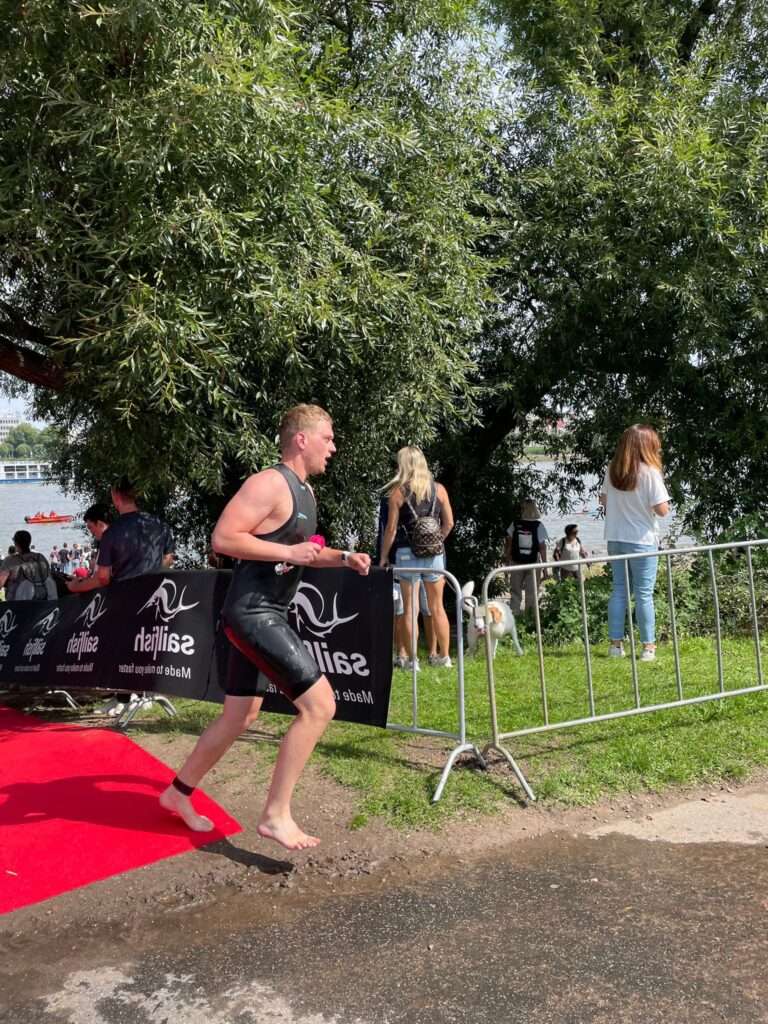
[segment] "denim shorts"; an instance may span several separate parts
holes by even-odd
[[[434,570],[443,570],[445,566],[444,554],[422,557],[415,556],[409,547],[396,549],[395,558],[396,567],[394,571],[394,578],[407,583],[418,579],[433,583],[438,581],[441,577],[440,573]],[[397,571],[398,567],[423,570],[418,576],[411,573],[399,575]]]

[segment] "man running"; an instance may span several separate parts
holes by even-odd
[[[203,777],[258,715],[269,679],[294,703],[298,713],[283,739],[257,830],[262,837],[274,840],[292,851],[316,846],[320,840],[303,832],[293,820],[290,805],[293,791],[306,762],[335,713],[336,703],[331,685],[287,621],[288,608],[297,589],[304,566],[335,567],[346,565],[365,576],[371,568],[368,554],[332,549],[310,539],[316,531],[316,504],[306,477],[323,472],[336,449],[330,415],[316,405],[299,405],[286,412],[280,426],[281,463],[249,477],[224,510],[212,534],[213,551],[238,560],[222,612],[225,633],[236,651],[231,649],[223,714],[204,731],[189,758],[159,800],[165,809],[179,814],[194,831],[211,831],[212,821],[194,811],[190,796]],[[249,671],[243,672],[243,655],[250,661]]]

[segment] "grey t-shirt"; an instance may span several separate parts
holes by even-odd
[[[121,581],[161,569],[163,556],[175,552],[173,537],[169,526],[158,518],[147,513],[137,511],[123,514],[104,532],[99,545],[98,566],[111,568],[113,581]]]

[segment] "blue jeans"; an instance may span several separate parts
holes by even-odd
[[[635,612],[642,644],[651,644],[655,642],[655,611],[653,601],[653,595],[658,566],[658,557],[631,559],[626,563],[622,561],[612,562],[613,588],[608,604],[608,616],[609,636],[612,641],[622,640],[625,634],[628,598],[625,574],[625,564],[628,565],[632,591],[635,601]],[[657,551],[656,545],[645,545],[629,542],[607,541],[608,555],[618,555]]]

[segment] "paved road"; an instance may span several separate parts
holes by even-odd
[[[21,1024],[360,1024],[566,1024],[768,1022],[767,954],[768,882],[766,836],[756,831],[738,843],[652,842],[629,835],[552,835],[512,845],[503,856],[465,866],[447,876],[403,887],[392,881],[374,891],[310,902],[305,897],[246,902],[236,895],[206,913],[177,914],[160,929],[132,937],[115,934],[89,949],[86,963],[71,946],[62,952],[62,963],[31,961],[25,979],[5,977],[1,1020]]]

